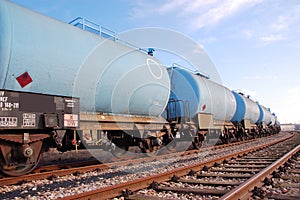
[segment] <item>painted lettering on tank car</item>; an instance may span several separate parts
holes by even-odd
[[[28,129],[37,128],[44,128],[46,119],[53,120],[57,121],[55,127],[79,127],[79,100],[78,98],[59,96],[31,93],[21,92],[7,91],[0,91],[0,127],[13,128],[30,128]],[[52,119],[45,117],[47,116],[52,115]]]

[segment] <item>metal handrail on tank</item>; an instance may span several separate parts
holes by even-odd
[[[117,41],[117,36],[116,32],[90,21],[81,17],[77,17],[77,18],[73,20],[70,22],[68,23],[74,26],[90,32],[101,36],[115,41],[116,39]]]
[[[81,17],[78,17],[68,23],[76,27],[90,32],[103,37],[123,44],[132,48],[136,49],[145,53],[148,53],[148,50],[138,47],[130,43],[119,38],[118,37],[117,33],[111,30],[100,25],[90,21],[86,19]]]
[[[189,71],[194,74],[202,77],[208,79],[210,79],[209,75],[206,75],[202,73],[198,70],[194,68],[196,70],[193,70],[185,66],[181,65],[177,63],[173,63],[171,67],[170,66],[171,70],[173,68],[179,68],[184,69],[188,71]]]

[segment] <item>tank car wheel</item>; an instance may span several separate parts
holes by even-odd
[[[191,147],[193,148],[191,149],[200,149],[203,143],[203,142],[205,139],[204,135],[198,133],[197,136],[198,137],[195,137],[193,142],[192,143]]]
[[[115,148],[111,150],[111,152],[114,156],[118,158],[122,156],[127,152],[128,152],[129,148],[129,146],[122,146],[118,147],[120,146],[115,146]]]
[[[148,138],[146,139],[142,141],[141,140],[140,148],[142,152],[145,155],[149,157],[150,157],[154,156],[158,154],[158,149],[152,145],[151,140],[152,139]]]
[[[1,153],[0,158],[0,166],[1,164],[0,171],[4,174],[10,176],[21,176],[29,173],[35,169],[39,162],[41,155],[40,157],[42,146],[42,141],[38,141],[30,144],[22,144],[8,143],[0,144]]]
[[[202,142],[200,141],[196,141],[196,140],[192,142],[192,148],[195,149],[200,149],[202,145]]]

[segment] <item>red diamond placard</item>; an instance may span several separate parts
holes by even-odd
[[[31,83],[32,82],[32,78],[30,76],[28,72],[24,72],[24,73],[17,77],[16,79],[22,88]]]

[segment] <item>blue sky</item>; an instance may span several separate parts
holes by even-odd
[[[90,0],[11,0],[17,3],[31,9],[64,22],[68,22],[79,16],[98,23],[119,33],[137,28],[152,27],[157,27],[176,31],[185,35],[203,46],[221,76],[223,84],[233,90],[240,90],[247,94],[276,113],[281,123],[300,122],[300,0],[294,0],[205,0],[154,0],[150,1],[138,0],[112,0],[108,1]]]

